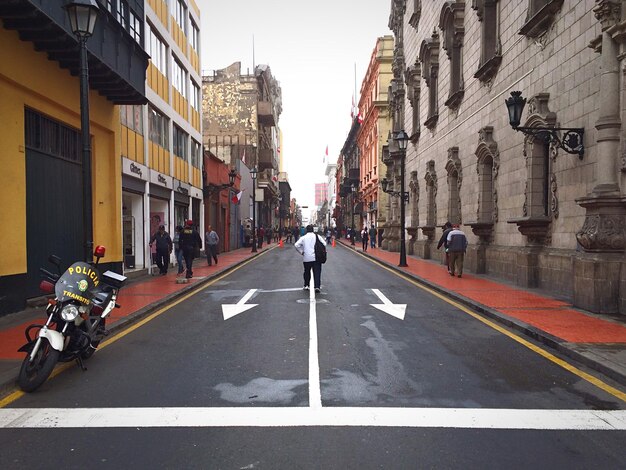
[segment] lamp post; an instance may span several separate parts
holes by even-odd
[[[406,150],[408,145],[409,137],[404,130],[400,130],[395,134],[394,139],[396,141],[401,152],[401,191],[400,189],[401,197],[401,235],[400,254],[399,267],[407,267],[406,256],[405,225],[405,205],[408,200],[408,194],[405,190],[405,168]]]
[[[255,167],[250,170],[250,174],[253,181],[253,206],[252,229],[252,252],[255,253],[257,252],[256,227],[256,182],[258,171],[256,167]]]
[[[81,127],[82,159],[83,194],[83,222],[84,226],[83,237],[85,262],[91,262],[93,258],[92,248],[93,244],[92,188],[91,183],[91,153],[90,136],[89,105],[88,60],[86,44],[88,38],[92,36],[94,30],[99,8],[95,0],[74,0],[65,6],[69,19],[72,31],[78,39],[80,55],[80,105]]]

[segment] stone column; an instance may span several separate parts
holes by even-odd
[[[623,254],[626,247],[626,198],[621,194],[618,182],[618,168],[621,130],[620,107],[621,103],[619,73],[620,67],[619,48],[615,39],[623,40],[623,28],[624,24],[621,20],[621,2],[614,0],[596,0],[595,14],[602,26],[602,35],[591,44],[601,55],[599,118],[595,125],[598,132],[596,151],[596,184],[590,194],[575,201],[586,209],[586,214],[583,226],[576,235],[577,241],[585,252],[578,252],[574,260],[574,306],[598,313],[620,313],[620,288],[621,282],[620,275],[623,270]]]

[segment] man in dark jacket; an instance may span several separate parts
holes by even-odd
[[[165,225],[160,225],[158,230],[152,237],[149,243],[151,247],[153,243],[156,243],[156,262],[161,274],[166,276],[169,265],[169,257],[173,247],[172,241],[169,235],[165,230]]]
[[[183,251],[183,256],[185,260],[186,268],[186,278],[188,279],[193,276],[192,266],[194,255],[196,248],[202,249],[202,240],[198,232],[193,227],[193,220],[187,220],[184,228],[180,236],[180,245]]]
[[[459,278],[462,277],[464,255],[466,251],[468,243],[466,236],[459,228],[459,224],[453,224],[453,228],[447,235],[450,268],[450,275],[454,276],[456,271]]]
[[[437,249],[440,249],[443,245],[445,253],[445,263],[448,271],[450,274],[450,268],[448,248],[447,237],[452,229],[452,224],[448,221],[442,226],[443,233],[437,245]]]

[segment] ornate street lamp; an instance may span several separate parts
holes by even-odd
[[[88,69],[88,61],[86,43],[87,39],[92,36],[94,30],[99,8],[95,0],[74,0],[65,6],[69,19],[72,31],[78,39],[80,55],[80,104],[81,126],[82,160],[83,191],[84,257],[86,262],[91,262],[93,258],[93,224],[92,201],[91,168],[91,155],[88,92],[89,94]]]
[[[400,216],[401,220],[401,235],[400,254],[399,267],[407,267],[406,255],[405,226],[405,206],[408,201],[408,192],[405,192],[405,165],[406,151],[409,141],[409,137],[403,129],[395,133],[394,139],[398,145],[398,146],[401,151],[401,187],[400,194],[401,198],[400,203],[401,212]]]
[[[256,227],[256,182],[258,171],[256,167],[255,167],[250,170],[250,174],[253,181],[253,206],[252,229],[252,252],[255,253],[257,252]]]
[[[584,148],[583,144],[584,128],[578,128],[533,127],[520,127],[522,113],[526,103],[526,99],[521,96],[522,91],[513,91],[510,98],[504,100],[508,110],[510,124],[513,129],[533,137],[537,137],[543,140],[547,144],[554,143],[566,152],[572,154],[577,154],[582,161],[584,154]],[[563,137],[558,136],[560,131],[564,132]]]

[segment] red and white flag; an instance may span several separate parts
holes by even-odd
[[[232,200],[233,203],[235,204],[239,204],[240,201],[242,196],[243,190],[237,193],[238,194],[233,195]]]
[[[357,118],[359,124],[361,124],[363,121],[363,117],[361,112],[359,110]]]

